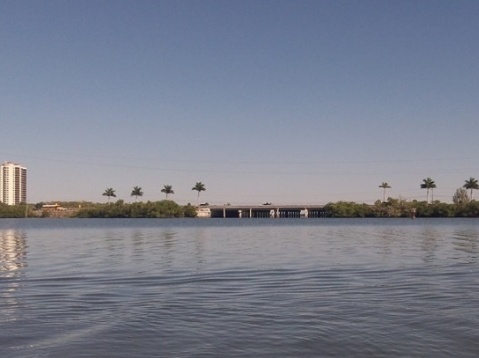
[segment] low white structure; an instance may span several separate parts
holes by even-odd
[[[211,211],[209,207],[204,207],[200,206],[196,208],[197,217],[200,218],[211,218]]]

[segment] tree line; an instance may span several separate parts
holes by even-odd
[[[29,209],[27,205],[26,204],[10,205],[5,204],[0,202],[0,218],[20,218],[28,216]]]
[[[168,200],[170,195],[174,194],[174,191],[172,185],[166,184],[160,191],[165,194],[166,201]],[[193,186],[192,190],[197,191],[198,201],[199,206],[200,193],[206,190],[205,185],[201,182],[196,182],[195,186]],[[132,190],[130,195],[135,197],[136,200],[144,194],[141,187],[135,186]],[[112,188],[107,188],[102,195],[107,196],[109,202],[111,197],[116,197],[116,191]]]
[[[84,218],[173,218],[196,217],[196,208],[190,204],[183,206],[176,203],[174,201],[168,200],[126,203],[122,200],[119,200],[114,203],[99,204],[95,204],[84,207],[81,208],[72,215],[73,217]]]
[[[377,200],[374,205],[360,204],[353,202],[341,201],[328,203],[325,207],[328,217],[409,217],[413,216],[418,217],[479,217],[479,202],[473,199],[473,190],[479,190],[479,181],[472,177],[466,180],[463,186],[457,189],[452,198],[452,204],[435,201],[433,195],[434,189],[437,187],[435,181],[428,177],[424,179],[419,187],[426,190],[426,201],[409,201],[402,199],[386,198],[386,190],[392,188],[387,182],[383,182],[378,187],[383,189],[383,201]],[[431,193],[431,201],[429,201],[429,193]]]
[[[383,191],[382,200],[377,200],[374,205],[344,201],[330,202],[325,207],[329,217],[409,217],[413,214],[418,217],[479,217],[479,201],[473,200],[473,191],[479,189],[478,180],[472,177],[466,180],[464,184],[456,190],[452,198],[452,203],[444,203],[434,199],[433,194],[437,184],[429,177],[422,180],[419,188],[427,190],[425,201],[386,198],[386,191],[392,187],[388,182],[382,182],[379,186]],[[78,209],[72,215],[78,217],[145,217],[149,218],[178,217],[196,217],[196,208],[190,204],[182,206],[169,199],[169,196],[174,194],[173,187],[165,184],[161,192],[165,194],[165,200],[153,202],[136,202],[129,204],[121,200],[111,204],[110,199],[117,197],[114,188],[107,188],[102,195],[108,197],[108,203],[102,204],[87,202],[75,202],[61,203],[63,207]],[[32,216],[32,210],[41,209],[44,203],[39,203],[32,205],[21,204],[12,206],[0,202],[0,218],[17,218]],[[200,192],[207,190],[202,182],[196,182],[192,189],[197,192],[199,206]],[[142,187],[135,186],[130,194],[136,198],[143,196]],[[429,201],[429,193],[431,193],[431,201]]]
[[[453,202],[456,202],[455,199],[456,196],[461,196],[462,200],[468,201],[473,200],[473,190],[479,190],[479,183],[477,179],[470,177],[469,179],[465,180],[465,184],[460,188],[457,189],[453,197]],[[424,179],[420,185],[420,189],[426,189],[426,202],[429,202],[429,192],[431,192],[431,202],[434,202],[433,191],[436,187],[435,181],[428,177]],[[392,187],[386,182],[382,182],[382,184],[378,186],[383,189],[383,202],[386,201],[386,190]],[[470,190],[470,196],[468,196],[466,190]]]
[[[418,201],[416,200],[410,201],[392,198],[388,198],[386,202],[378,200],[373,205],[362,203],[362,204],[344,201],[332,202],[325,205],[326,216],[335,218],[374,217],[446,217],[479,217],[479,201],[473,200],[468,202],[458,203],[447,203],[436,201],[430,203],[426,201]]]
[[[107,188],[102,195],[108,197],[108,203],[104,204],[96,204],[90,203],[76,210],[71,216],[81,218],[170,218],[197,217],[196,208],[190,204],[182,206],[171,200],[169,200],[169,196],[174,194],[173,186],[165,184],[161,192],[165,194],[165,200],[157,201],[138,202],[138,197],[142,197],[144,193],[141,187],[134,186],[130,195],[135,197],[135,203],[125,203],[124,200],[119,200],[114,203],[111,202],[111,198],[116,198],[116,191],[112,188]],[[205,185],[201,182],[196,182],[195,186],[191,189],[198,192],[198,206],[201,192],[206,190]]]

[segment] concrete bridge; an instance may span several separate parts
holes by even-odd
[[[232,205],[216,206],[200,206],[197,211],[199,217],[224,218],[298,218],[302,217],[307,218],[318,218],[326,216],[326,212],[324,209],[324,205],[239,205]]]

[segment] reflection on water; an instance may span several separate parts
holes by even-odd
[[[465,228],[454,231],[453,236],[453,243],[455,250],[463,254],[467,254],[465,258],[467,262],[478,262],[479,254],[479,234],[477,229],[468,228]]]
[[[172,228],[166,228],[159,230],[133,230],[128,233],[114,232],[110,232],[105,235],[105,240],[110,258],[122,259],[124,261],[131,260],[135,262],[146,261],[156,264],[166,271],[174,269],[175,265],[179,265],[184,261],[196,263],[196,270],[199,270],[204,260],[204,255],[205,235],[208,235],[204,228],[198,227],[191,230],[188,235],[180,237],[180,232]],[[191,244],[191,246],[185,246],[185,243]]]
[[[161,241],[163,242],[164,246],[164,248],[169,249],[171,249],[173,246],[176,240],[177,233],[172,231],[165,231],[161,233]]]
[[[164,231],[159,234],[159,240],[160,246],[157,246],[158,253],[162,259],[161,264],[164,270],[168,270],[172,265],[174,261],[175,253],[176,233],[171,231]]]
[[[389,256],[394,255],[394,249],[401,241],[406,236],[404,230],[398,228],[390,227],[386,227],[379,231],[379,236],[380,240],[379,242],[380,250],[382,253],[384,259],[388,259]]]
[[[196,271],[200,271],[202,265],[204,261],[203,253],[204,249],[205,231],[204,228],[200,227],[194,231],[194,233],[195,253],[196,263]]]
[[[479,297],[476,292],[479,284],[479,221],[343,220],[222,220],[212,221],[149,220],[20,221],[32,225],[22,230],[0,230],[0,357],[18,358],[43,357],[131,357],[142,356],[187,357],[351,357],[476,357],[479,350]]]
[[[23,269],[27,268],[26,251],[27,247],[26,240],[26,233],[23,231],[16,231],[11,229],[9,230],[0,231],[0,323],[4,322],[15,321],[18,314],[19,301],[17,298],[17,291],[20,287],[20,283],[17,279],[24,273]]]
[[[437,228],[427,226],[420,234],[421,240],[421,247],[424,253],[424,257],[423,258],[424,262],[429,263],[433,263],[435,257],[436,251],[438,248],[438,243],[437,241],[440,236]]]
[[[19,270],[27,266],[26,259],[26,233],[23,231],[17,231],[10,229],[11,230],[0,231],[0,272],[2,272],[1,277],[13,277],[17,272]]]

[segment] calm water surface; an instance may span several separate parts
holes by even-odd
[[[0,221],[0,357],[369,357],[479,357],[479,219],[381,219],[304,219],[116,220],[74,219],[66,220],[44,219],[4,220]]]

